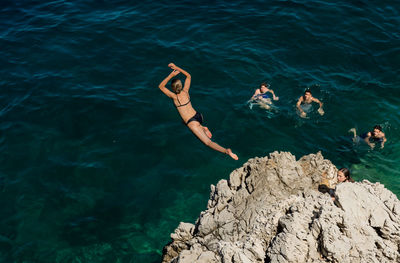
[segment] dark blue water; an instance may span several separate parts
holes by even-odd
[[[0,152],[0,262],[160,262],[163,246],[170,240],[169,235],[181,221],[194,222],[200,211],[205,209],[210,187],[252,157],[266,155],[275,150],[292,152],[298,157],[319,151],[336,165],[349,167],[355,180],[379,181],[399,196],[400,192],[399,110],[400,96],[400,3],[395,1],[199,1],[60,1],[1,1],[0,10]],[[202,112],[216,142],[233,150],[241,159],[235,161],[202,145],[182,123],[170,100],[159,91],[158,84],[171,72],[167,66],[172,61],[192,74],[191,100],[195,109]],[[388,140],[384,149],[370,149],[365,145],[353,145],[347,131],[354,126],[360,133],[370,130],[374,124],[381,124]],[[296,114],[295,103],[308,87],[324,104],[325,116],[311,113],[308,119],[302,119]],[[279,98],[271,112],[246,103],[255,89],[266,80]]]

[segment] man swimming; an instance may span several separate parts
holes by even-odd
[[[372,131],[362,134],[361,136],[357,136],[355,128],[352,128],[348,131],[353,133],[353,141],[357,143],[360,139],[360,138],[364,140],[371,148],[372,150],[375,146],[375,143],[381,143],[381,148],[384,148],[384,145],[387,140],[384,133],[382,131],[382,127],[379,125],[375,125]]]
[[[270,85],[264,82],[264,83],[261,84],[259,89],[256,89],[255,92],[251,98],[250,101],[254,101],[258,103],[260,106],[261,107],[266,109],[270,109],[270,105],[272,104],[271,99],[270,92],[272,95],[273,100],[279,100],[279,97],[277,97],[272,89],[269,89]]]
[[[172,99],[174,104],[185,124],[193,133],[196,136],[207,146],[217,151],[224,153],[228,155],[233,159],[238,160],[237,155],[232,152],[229,148],[224,148],[219,145],[211,140],[212,135],[208,128],[204,126],[202,126],[203,118],[202,114],[194,110],[191,103],[189,94],[189,90],[191,82],[191,76],[189,73],[172,63],[171,62],[168,66],[173,70],[159,85],[160,90],[167,96]],[[178,75],[180,73],[184,74],[186,77],[184,85],[182,85],[182,81],[176,78],[171,81],[171,86],[173,93],[165,87],[169,80]]]
[[[311,92],[308,88],[304,93],[304,95],[299,98],[297,103],[296,106],[300,113],[300,116],[304,118],[308,115],[307,114],[305,111],[310,109],[311,107],[311,103],[314,102],[318,103],[319,105],[318,113],[322,116],[324,113],[323,108],[322,110],[323,103],[319,100],[318,99],[313,97]]]

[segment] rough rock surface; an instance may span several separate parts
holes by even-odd
[[[400,202],[394,194],[378,183],[373,184],[365,180],[358,183],[341,183],[336,186],[336,198],[334,202],[329,194],[322,193],[322,184],[335,188],[337,168],[319,153],[306,156],[297,161],[293,155],[287,152],[274,152],[268,157],[251,159],[241,167],[231,173],[229,180],[220,180],[216,186],[212,185],[207,210],[203,211],[194,225],[189,223],[181,223],[171,236],[172,241],[163,248],[163,263],[222,262],[226,263],[235,262],[390,262],[400,262]]]

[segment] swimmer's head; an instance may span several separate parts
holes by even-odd
[[[379,125],[375,125],[374,127],[374,131],[376,129],[380,131],[382,131],[382,127]]]
[[[270,86],[268,83],[264,82],[260,85],[260,88],[261,92],[263,88],[266,89],[268,89]]]
[[[304,95],[304,99],[306,100],[312,97],[311,91],[312,90],[309,89],[305,90]]]
[[[375,125],[373,128],[373,135],[375,136],[381,132],[382,132],[382,127],[379,125]]]
[[[172,91],[176,94],[178,94],[182,91],[183,87],[182,83],[180,79],[174,78],[171,82]]]
[[[352,182],[353,180],[350,176],[350,171],[346,168],[342,168],[338,170],[337,175],[338,182],[344,182],[348,181]]]

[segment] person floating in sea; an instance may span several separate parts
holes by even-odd
[[[384,145],[387,140],[384,133],[382,131],[382,127],[379,125],[375,125],[372,131],[368,132],[365,133],[360,136],[357,136],[355,128],[352,128],[348,131],[353,133],[353,142],[359,142],[361,138],[362,139],[373,149],[375,147],[375,143],[379,143],[381,144],[381,148],[384,148]]]
[[[272,104],[270,92],[272,95],[273,100],[279,100],[279,97],[277,97],[272,89],[269,89],[270,85],[264,82],[264,83],[261,84],[259,89],[256,89],[254,94],[251,98],[250,101],[255,101],[261,107],[266,109],[270,109],[270,105]]]
[[[315,102],[319,104],[319,109],[317,110],[320,115],[322,116],[324,113],[323,108],[322,110],[323,103],[319,100],[318,99],[313,97],[311,92],[308,88],[304,93],[304,95],[299,98],[297,103],[296,105],[301,117],[304,118],[305,118],[310,111],[311,110],[312,102]]]
[[[172,99],[174,104],[178,111],[184,123],[193,133],[196,136],[207,146],[217,151],[224,153],[228,155],[233,159],[238,160],[238,156],[232,152],[229,148],[224,148],[219,145],[211,140],[212,135],[208,128],[202,125],[203,121],[203,115],[194,110],[191,103],[189,94],[189,90],[191,83],[191,76],[188,72],[184,70],[172,63],[171,62],[168,66],[173,70],[159,85],[160,90],[167,96]],[[174,78],[171,83],[172,92],[164,86],[174,77],[180,73],[184,74],[186,77],[184,85],[183,86],[181,80]]]

